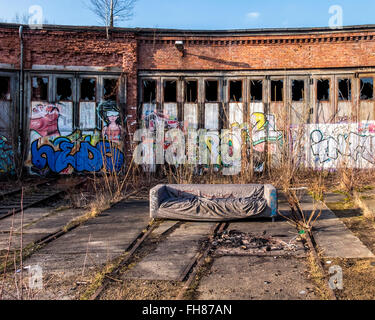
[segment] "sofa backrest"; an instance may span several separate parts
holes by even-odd
[[[198,185],[166,185],[167,191],[171,196],[182,198],[189,198],[197,196],[206,198],[210,199],[217,198],[242,198],[255,196],[260,197],[264,197],[264,185],[249,184],[245,185],[227,185],[222,184],[212,185],[208,185],[206,184],[202,185],[196,184]]]

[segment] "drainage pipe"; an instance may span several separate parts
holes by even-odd
[[[19,139],[19,143],[18,148],[20,156],[21,154],[21,159],[23,159],[24,149],[23,151],[24,145],[23,143],[24,139],[23,134],[24,134],[23,130],[24,114],[24,52],[23,31],[24,27],[20,26],[19,30],[20,46],[20,70],[19,89],[20,87],[19,96],[19,136],[18,134]],[[19,164],[19,165],[23,166],[23,163]]]

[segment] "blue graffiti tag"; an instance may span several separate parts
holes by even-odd
[[[13,174],[14,172],[13,151],[12,147],[5,136],[0,136],[0,173],[9,173]]]
[[[54,147],[50,145],[44,145],[38,148],[38,140],[34,141],[31,146],[32,164],[37,168],[41,170],[45,169],[47,166],[52,172],[59,173],[71,166],[78,172],[97,172],[104,168],[109,171],[119,171],[122,167],[124,163],[124,155],[119,149],[113,146],[107,141],[103,142],[103,141],[98,142],[96,146],[92,146],[90,142],[90,137],[86,137],[84,141],[80,142],[80,149],[73,155],[71,154],[75,144],[71,142],[68,138],[62,137],[56,139],[53,143],[58,150],[56,152]]]

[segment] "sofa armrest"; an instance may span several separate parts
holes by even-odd
[[[264,197],[266,200],[271,213],[271,217],[273,217],[277,216],[278,207],[277,192],[276,188],[273,186],[268,184],[264,186]]]
[[[157,186],[151,189],[150,192],[150,217],[152,218],[156,218],[157,216],[157,212],[160,206],[160,205],[166,196],[166,186],[164,185],[157,185]]]

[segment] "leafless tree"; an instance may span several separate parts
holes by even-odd
[[[94,13],[95,13],[100,20],[105,26],[110,28],[114,27],[115,23],[117,22],[130,20],[133,16],[134,8],[137,0],[89,0],[89,9]]]

